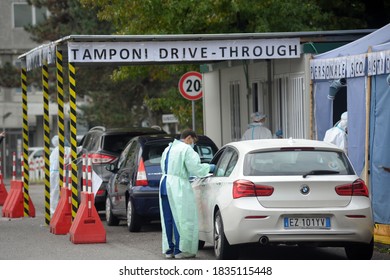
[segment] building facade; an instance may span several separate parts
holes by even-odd
[[[37,23],[44,19],[48,14],[46,9],[41,9],[28,5],[27,1],[19,0],[0,0],[0,65],[3,75],[2,84],[0,84],[0,125],[1,129],[6,131],[6,137],[1,149],[2,155],[3,177],[10,177],[12,170],[12,155],[15,151],[19,159],[22,152],[22,97],[21,86],[11,82],[8,83],[4,71],[11,69],[10,66],[20,69],[21,65],[18,56],[31,49],[39,45],[30,38],[30,34],[24,30],[24,26]],[[29,146],[43,146],[43,99],[41,89],[32,85],[28,85],[28,111],[29,133]],[[50,103],[51,125],[55,127],[57,107]]]

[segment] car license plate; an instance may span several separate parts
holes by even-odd
[[[284,220],[284,228],[289,229],[301,228],[314,229],[325,229],[330,228],[330,218],[328,217],[285,217]]]

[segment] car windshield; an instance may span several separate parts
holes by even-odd
[[[343,153],[334,151],[310,150],[277,150],[279,151],[263,152],[255,152],[247,154],[244,161],[244,175],[249,176],[275,176],[298,175],[308,175],[306,174],[321,175],[337,174],[342,175],[352,175],[354,172],[347,158]]]

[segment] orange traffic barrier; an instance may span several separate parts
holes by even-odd
[[[72,223],[71,206],[70,202],[71,192],[68,188],[62,188],[61,190],[60,199],[50,222],[50,232],[57,235],[64,235],[68,233],[70,229]]]
[[[0,170],[0,206],[2,206],[5,202],[6,199],[8,195],[8,193],[5,187],[3,179],[1,172]]]
[[[2,156],[0,151],[0,205],[1,207],[4,203],[8,195],[8,193],[5,187],[3,179],[2,170]]]
[[[81,203],[78,210],[75,218],[73,222],[69,231],[70,235],[70,239],[73,243],[77,244],[84,243],[106,243],[106,232],[96,209],[94,205],[94,197],[93,193],[81,192]]]
[[[106,232],[96,209],[94,205],[94,195],[92,192],[92,170],[91,157],[88,157],[87,170],[87,178],[88,192],[81,192],[81,203],[77,212],[74,220],[69,231],[70,235],[70,239],[73,243],[77,244],[84,243],[106,243]],[[85,165],[85,160],[83,160],[83,165]]]
[[[4,204],[2,209],[2,213],[3,217],[15,218],[19,218],[24,216],[24,201],[23,182],[19,180],[11,180],[11,187],[10,192]],[[29,200],[29,217],[35,217],[35,208],[30,197]]]
[[[12,178],[11,185],[9,194],[8,194],[7,198],[4,202],[4,204],[2,210],[2,216],[5,217],[6,215],[6,211],[8,214],[9,210],[9,208],[14,199],[15,195],[15,194],[17,191],[17,185],[13,184],[12,183],[12,182],[16,180],[16,154],[17,153],[13,152],[13,163]]]
[[[50,222],[50,232],[57,235],[63,235],[68,234],[72,223],[71,204],[71,182],[70,169],[68,178],[66,174],[66,168],[64,168],[63,185],[61,189],[60,198],[58,204]],[[68,189],[66,186],[66,180],[68,183]],[[70,163],[67,168],[71,168]]]
[[[13,152],[13,174],[11,182],[10,192],[7,197],[4,203],[2,210],[2,216],[10,218],[17,218],[24,217],[24,187],[23,180],[16,180],[16,154],[17,153]],[[29,211],[29,217],[35,217],[35,208],[31,199],[31,197],[28,197]],[[22,179],[23,177],[23,164],[21,167]]]

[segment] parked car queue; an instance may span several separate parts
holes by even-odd
[[[321,141],[289,139],[255,140],[229,143],[219,150],[209,138],[201,135],[196,149],[203,162],[209,162],[216,165],[214,172],[204,178],[198,178],[192,183],[198,206],[200,249],[206,242],[213,245],[216,259],[235,259],[239,257],[239,246],[246,244],[259,244],[264,246],[283,245],[344,247],[348,259],[371,259],[373,252],[373,222],[371,205],[367,186],[357,175],[345,153],[333,145]],[[112,173],[107,184],[105,206],[107,224],[111,226],[119,225],[120,220],[125,220],[129,231],[136,232],[140,230],[143,224],[153,220],[159,220],[158,189],[161,173],[160,161],[163,150],[178,135],[139,135],[130,140],[116,162],[108,164],[106,168]]]
[[[106,211],[106,218],[107,224],[113,226],[119,224],[120,220],[126,220],[129,231],[136,232],[140,230],[143,224],[155,220],[160,220],[159,199],[159,185],[162,174],[160,163],[162,154],[164,150],[174,139],[178,139],[181,135],[142,135],[134,138],[129,142],[116,163],[110,164],[107,168],[113,173],[107,186]],[[198,140],[194,148],[199,155],[202,163],[211,161],[218,149],[214,142],[206,136],[198,135]]]

